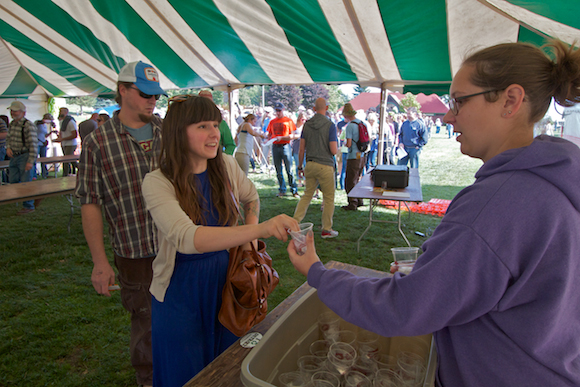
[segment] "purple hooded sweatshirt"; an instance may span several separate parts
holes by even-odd
[[[423,251],[410,275],[397,274],[387,279],[361,278],[344,271],[325,269],[320,262],[312,266],[308,274],[308,283],[317,289],[321,300],[347,321],[385,336],[410,336],[433,333],[439,358],[437,382],[444,387],[473,386],[580,386],[580,149],[569,141],[541,135],[530,146],[506,151],[486,162],[477,173],[475,183],[461,191],[454,199],[440,225],[422,247]]]

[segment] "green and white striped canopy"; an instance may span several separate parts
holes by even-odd
[[[407,92],[445,93],[465,53],[470,50],[504,42],[527,41],[541,46],[546,38],[555,37],[569,43],[580,39],[580,0],[229,0],[0,0],[0,97],[22,97],[38,94],[54,96],[104,95],[115,91],[118,71],[125,63],[138,60],[152,64],[159,70],[162,87],[166,89],[213,87],[224,89],[260,84],[330,84],[351,83],[395,89],[404,86]]]

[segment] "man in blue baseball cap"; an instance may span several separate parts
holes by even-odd
[[[110,296],[110,286],[115,284],[115,273],[105,252],[102,216],[104,210],[109,227],[109,238],[112,244],[123,306],[131,313],[131,331],[130,348],[131,362],[136,371],[137,383],[146,386],[152,384],[151,325],[151,296],[149,292],[152,276],[152,263],[156,254],[156,235],[153,220],[146,210],[141,191],[142,180],[146,173],[158,168],[161,137],[161,119],[153,114],[156,102],[161,94],[167,95],[160,86],[158,71],[152,66],[140,61],[128,63],[121,69],[118,77],[116,101],[122,107],[106,123],[86,136],[81,153],[75,195],[80,199],[83,230],[90,249],[94,265],[91,278],[95,290],[100,294]]]

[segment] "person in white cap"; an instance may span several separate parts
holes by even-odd
[[[157,168],[161,144],[161,119],[153,114],[156,102],[161,94],[167,95],[159,84],[158,72],[150,65],[142,62],[134,62],[124,65],[118,76],[116,102],[122,107],[110,119],[85,138],[80,158],[75,195],[80,199],[83,230],[90,249],[94,265],[91,279],[95,290],[100,294],[110,296],[109,286],[115,284],[115,273],[105,252],[102,216],[103,210],[109,226],[109,236],[114,252],[114,262],[117,269],[123,306],[131,313],[131,339],[130,346],[131,362],[136,371],[137,381],[139,385],[152,385],[151,322],[151,295],[149,291],[152,278],[152,265],[157,249],[157,238],[154,223],[145,205],[141,190],[141,186],[144,176]]]
[[[26,107],[21,101],[13,101],[9,107],[12,120],[9,125],[8,132],[6,139],[6,155],[11,158],[9,165],[9,184],[31,181],[32,177],[31,171],[37,156],[37,142],[36,127],[33,122],[25,118],[26,111]],[[20,215],[29,213],[35,211],[34,200],[23,201],[23,208],[17,213]]]

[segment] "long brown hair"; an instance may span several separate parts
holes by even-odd
[[[534,123],[543,118],[549,107],[552,96],[560,104],[564,106],[570,106],[580,102],[580,50],[574,48],[574,44],[568,47],[560,40],[553,40],[543,48],[551,48],[554,53],[555,60],[551,59],[539,48],[527,43],[509,43],[496,45],[477,52],[467,58],[462,64],[475,66],[471,81],[475,85],[490,90],[503,90],[512,84],[518,84],[524,88],[526,101],[530,102],[530,122]],[[494,102],[498,97],[498,93],[489,93],[484,96],[488,102]]]
[[[195,96],[177,97],[171,102],[162,126],[162,141],[159,166],[162,172],[172,183],[175,188],[176,196],[181,207],[195,224],[206,225],[206,221],[203,215],[202,205],[205,200],[201,191],[197,188],[198,178],[192,171],[190,166],[188,138],[186,129],[189,125],[205,121],[216,121],[221,123],[222,119],[221,113],[215,104],[207,98]],[[226,226],[236,224],[238,217],[236,206],[233,199],[221,148],[219,148],[216,157],[208,160],[207,174],[211,189],[211,196],[213,204],[219,215],[219,225]]]

